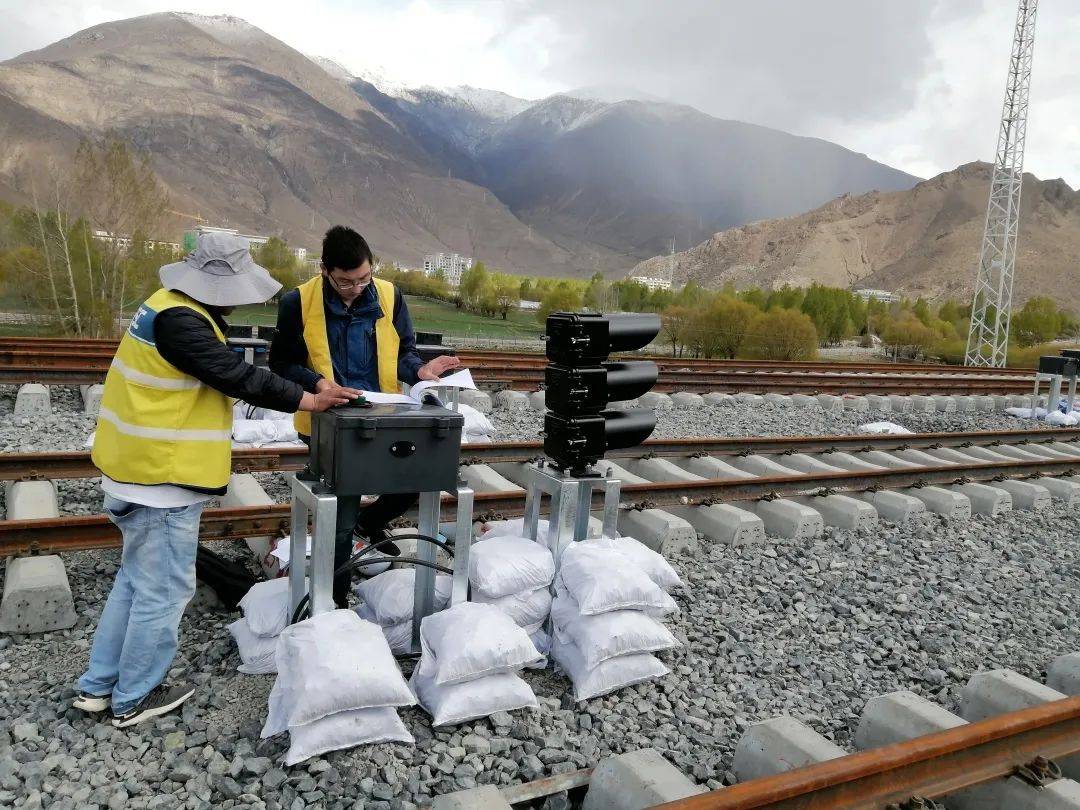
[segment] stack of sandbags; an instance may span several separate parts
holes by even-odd
[[[421,705],[432,717],[432,726],[453,725],[488,716],[496,712],[538,707],[537,699],[529,686],[517,673],[542,658],[525,632],[504,613],[491,605],[465,602],[424,618],[421,625],[421,658],[409,683]]]
[[[553,637],[551,654],[559,667],[573,682],[575,700],[586,700],[632,685],[664,676],[670,671],[653,653],[678,646],[679,642],[658,619],[678,608],[659,580],[669,589],[681,584],[677,575],[661,557],[631,538],[601,539],[571,543],[562,554],[552,610]]]
[[[555,575],[554,559],[547,548],[522,536],[491,536],[470,546],[469,575],[473,602],[492,605],[503,612],[528,634],[539,651],[546,656],[550,646],[550,641],[543,629],[551,608],[552,600],[550,588]]]
[[[288,609],[289,583],[286,577],[255,583],[238,603],[244,616],[227,627],[235,641],[242,661],[237,671],[246,674],[271,674],[277,672],[274,658],[277,638],[289,623]]]
[[[385,742],[415,742],[398,716],[396,709],[416,702],[395,661],[380,627],[359,617],[354,611],[342,609],[324,613],[288,627],[279,636],[275,655],[278,674],[269,697],[267,719],[261,736],[265,738],[288,730],[291,744],[284,758],[284,765],[292,765],[325,752],[367,744]]]
[[[358,584],[354,589],[361,602],[356,611],[361,618],[379,624],[394,655],[404,655],[411,652],[416,568],[411,568],[391,569]],[[451,576],[436,574],[433,611],[439,611],[446,607],[450,599],[452,584]]]
[[[470,405],[459,403],[457,410],[462,415],[464,420],[461,438],[461,444],[478,443],[491,443],[495,434],[495,429],[488,417]]]
[[[507,520],[491,521],[481,524],[477,531],[477,539],[481,540],[499,536],[524,536],[524,518],[516,518]],[[549,525],[547,520],[540,519],[538,523],[538,542],[545,544]],[[589,527],[589,537],[599,536],[599,531],[594,524]]]

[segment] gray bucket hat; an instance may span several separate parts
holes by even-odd
[[[195,250],[181,261],[163,266],[159,270],[160,281],[165,288],[180,291],[202,304],[225,307],[266,302],[281,289],[282,285],[271,277],[267,270],[255,263],[250,254],[248,240],[237,235],[222,233],[206,233],[198,237]]]

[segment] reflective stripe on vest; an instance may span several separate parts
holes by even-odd
[[[323,292],[323,277],[319,275],[300,285],[298,289],[300,295],[303,336],[308,353],[307,366],[326,379],[335,380],[326,326],[326,319]],[[382,316],[375,321],[375,332],[379,386],[382,393],[396,393],[400,391],[397,369],[400,339],[393,321],[395,302],[395,287],[391,282],[373,277],[372,282],[380,304]],[[311,436],[311,413],[298,411],[294,416],[294,424],[299,434]]]
[[[172,484],[216,491],[228,485],[231,463],[232,402],[228,397],[178,369],[159,355],[153,338],[154,320],[161,311],[183,305],[209,320],[218,339],[225,344],[226,338],[203,306],[177,291],[159,290],[142,304],[121,341],[106,378],[92,455],[95,466],[115,481],[147,485]]]

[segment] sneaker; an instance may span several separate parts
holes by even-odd
[[[96,713],[104,711],[111,705],[111,695],[108,694],[100,696],[93,695],[85,692],[79,692],[72,702],[72,707],[90,713]]]
[[[164,682],[156,687],[141,700],[134,708],[127,712],[119,715],[113,714],[112,725],[117,728],[125,728],[136,724],[148,719],[168,713],[179,706],[191,696],[195,690],[194,686],[187,684],[170,685]]]
[[[355,529],[353,533],[354,539],[354,554],[359,551],[370,543],[376,543],[393,537],[388,530],[384,529],[369,533]],[[402,553],[396,543],[390,542],[380,546],[372,552],[372,556],[381,556],[396,557]]]

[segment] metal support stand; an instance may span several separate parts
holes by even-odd
[[[1048,414],[1056,410],[1060,402],[1063,377],[1059,374],[1036,373],[1035,377],[1034,390],[1031,412],[1031,418],[1035,419],[1042,381],[1048,381],[1050,386],[1046,410]],[[1071,404],[1075,391],[1076,381],[1073,377],[1070,381],[1069,394]]]
[[[334,610],[333,593],[333,580],[337,516],[337,496],[319,481],[290,476],[292,498],[289,582],[289,617],[293,616],[309,588],[305,580],[308,519],[312,521],[310,571],[310,616]],[[468,599],[468,572],[473,530],[472,523],[474,492],[471,488],[457,487],[456,537],[454,551],[451,605]],[[413,652],[420,652],[420,622],[434,611],[435,569],[416,565],[412,640]],[[429,537],[438,538],[441,506],[441,491],[420,493],[418,533]],[[434,544],[421,540],[417,544],[417,559],[434,564],[437,549]]]
[[[578,478],[557,470],[529,463],[524,526],[524,532],[527,537],[545,542],[558,564],[563,550],[571,542],[583,540],[587,537],[593,490],[602,488],[604,492],[603,534],[610,537],[616,536],[621,487],[619,479],[598,476]],[[550,498],[549,528],[546,538],[538,538],[541,499],[546,493]]]

